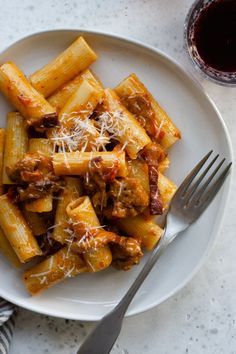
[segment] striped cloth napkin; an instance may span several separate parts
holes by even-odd
[[[9,351],[9,349],[13,333],[13,329],[15,324],[15,306],[1,298],[0,299],[0,354],[7,354]]]

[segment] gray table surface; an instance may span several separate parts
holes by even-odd
[[[125,320],[122,332],[112,352],[116,354],[155,354],[186,353],[197,354],[201,353],[208,354],[236,354],[236,303],[235,298],[236,290],[235,263],[236,241],[235,233],[236,227],[235,211],[236,207],[236,182],[232,186],[230,202],[228,206],[221,234],[209,259],[190,283],[176,295],[158,307],[140,315]],[[42,30],[58,28],[86,28],[102,30],[134,38],[155,46],[173,57],[191,71],[191,66],[187,60],[183,47],[183,25],[186,14],[192,2],[188,0],[82,0],[67,1],[43,0],[38,1],[22,0],[0,0],[1,7],[0,16],[0,50],[23,36]],[[94,324],[52,318],[20,309],[10,354],[39,354],[44,353],[73,354]],[[230,132],[235,151],[236,145],[236,89],[224,88],[204,80],[195,74],[218,107]]]

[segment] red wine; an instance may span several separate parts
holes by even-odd
[[[204,8],[195,23],[194,28],[193,41],[200,56],[207,66],[209,66],[217,70],[227,72],[236,72],[236,0],[215,0]]]

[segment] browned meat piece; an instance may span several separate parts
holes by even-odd
[[[29,126],[33,126],[36,130],[38,129],[43,131],[46,129],[44,128],[49,128],[57,126],[58,122],[58,117],[57,113],[52,113],[44,115],[41,119],[34,120],[34,121],[30,119],[26,121]]]
[[[112,264],[116,269],[123,270],[128,270],[134,265],[139,264],[140,260],[140,258],[143,256],[140,254],[132,255],[132,256],[127,254],[119,245],[111,245],[110,247],[112,254]]]
[[[106,216],[109,218],[110,213],[111,214],[110,210],[111,206],[111,200],[108,202],[108,192],[105,191],[105,189],[101,190],[103,191],[99,191],[92,195],[92,203],[97,215],[98,215],[101,217]],[[109,216],[104,214],[108,214],[108,212],[106,212],[108,208],[108,204],[110,205],[109,212]]]
[[[116,218],[121,218],[125,217],[134,216],[140,213],[148,206],[149,202],[149,198],[147,193],[138,179],[134,178],[127,177],[120,180],[116,180],[112,183],[110,187],[109,198],[112,200],[113,204],[112,210],[108,210],[108,217],[111,212],[111,217]]]
[[[143,211],[149,204],[149,196],[138,179],[134,178],[127,177],[125,178],[115,179],[109,186],[109,190],[107,191],[104,189],[95,193],[92,198],[93,205],[97,213],[103,215],[109,219],[119,218],[130,217],[137,215]]]
[[[153,164],[155,163],[159,163],[165,159],[167,155],[167,154],[161,145],[156,143],[150,143],[145,147],[143,151],[143,155],[148,163],[148,162]]]
[[[130,216],[134,216],[142,212],[149,204],[149,194],[145,189],[139,179],[133,177],[119,178],[115,178],[117,169],[115,163],[112,170],[103,168],[101,160],[97,161],[93,160],[89,172],[84,179],[84,183],[86,191],[92,199],[93,205],[98,215],[102,215],[108,218],[121,218]]]
[[[114,165],[110,168],[104,165],[102,158],[103,157],[99,157],[92,159],[90,162],[89,168],[89,172],[84,176],[84,182],[86,190],[89,195],[93,195],[97,190],[101,190],[102,191],[106,189],[106,185],[107,183],[111,183],[115,178],[117,174],[119,167],[119,161],[114,161]]]
[[[31,182],[26,186],[21,186],[17,187],[17,191],[19,195],[19,201],[24,201],[41,198],[47,195],[52,191],[56,192],[59,190],[58,186],[50,181],[42,181],[44,180],[35,183]]]
[[[108,244],[113,247],[114,254],[113,263],[117,268],[127,270],[133,265],[138,263],[143,254],[142,253],[139,241],[131,237],[120,236],[112,232],[109,232],[101,229],[99,230],[92,230],[85,235],[77,241],[73,242],[71,246],[71,250],[76,253],[82,254],[87,252],[101,247]]]
[[[37,154],[31,154],[29,153],[25,155],[23,159],[19,161],[12,167],[7,167],[7,173],[9,177],[13,181],[20,184],[26,182],[26,183],[30,182],[34,182],[38,181],[42,179],[45,172],[50,173],[54,170],[53,169],[51,159],[44,156],[40,156]]]
[[[63,180],[59,177],[54,174],[52,163],[50,158],[36,154],[26,154],[24,158],[17,163],[12,167],[7,169],[7,173],[10,179],[20,185],[16,188],[19,195],[19,200],[22,201],[41,198],[49,193],[57,192],[62,189],[63,185]]]
[[[83,253],[87,252],[92,249],[96,249],[111,243],[119,245],[128,255],[133,256],[142,253],[139,242],[135,239],[131,237],[127,237],[121,236],[115,233],[107,231],[101,228],[95,229],[90,228],[82,238],[80,232],[78,236],[78,241],[75,241],[73,249],[78,251],[79,253]],[[75,233],[75,239],[76,237],[76,231]]]
[[[89,171],[92,176],[94,176],[95,181],[97,185],[101,184],[101,187],[103,187],[105,182],[106,183],[112,183],[117,175],[119,168],[119,161],[115,160],[113,165],[112,167],[108,167],[104,165],[103,160],[101,156],[95,158],[90,161]]]

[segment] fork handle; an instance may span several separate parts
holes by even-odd
[[[108,354],[112,348],[120,332],[124,316],[127,309],[130,303],[143,282],[168,244],[163,236],[161,240],[153,251],[151,255],[139,274],[125,295],[113,310],[105,316],[103,318],[87,338],[80,348],[77,354]]]

